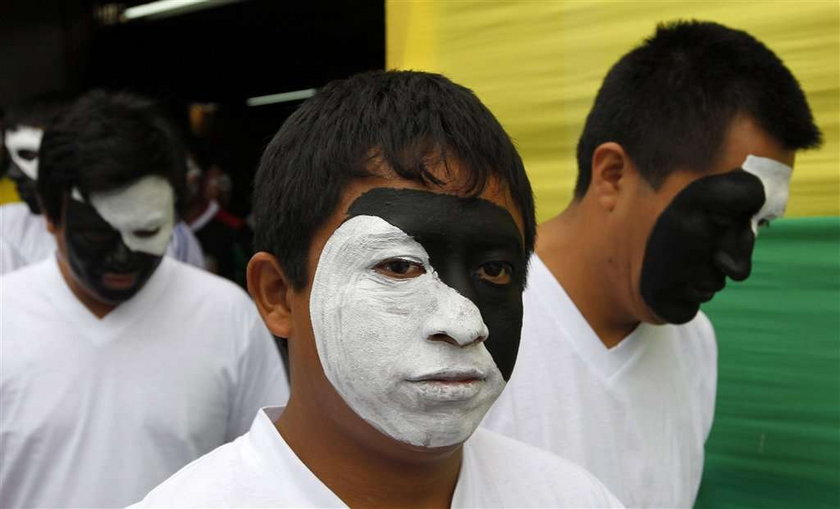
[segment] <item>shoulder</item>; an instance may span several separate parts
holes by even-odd
[[[709,360],[717,358],[717,347],[715,331],[711,322],[707,316],[700,310],[694,319],[684,324],[671,326],[674,335],[679,337],[675,338],[680,347],[689,354]]]
[[[0,274],[8,273],[26,265],[26,263],[22,256],[16,248],[2,236],[0,236]]]
[[[245,458],[243,450],[246,446],[246,438],[243,436],[218,448],[186,465],[147,494],[144,499],[131,507],[222,507],[233,506],[232,502],[242,496],[242,492],[248,486],[242,486],[240,482],[259,476],[260,472]]]
[[[694,335],[708,339],[715,339],[715,333],[714,328],[710,320],[703,311],[699,311],[693,320],[681,326],[684,330],[689,332]]]
[[[584,468],[549,452],[504,436],[480,427],[465,445],[470,455],[474,456],[482,471],[482,485],[504,486],[502,497],[512,497],[508,502],[523,506],[579,507],[620,507],[621,505],[603,484]]]
[[[171,257],[164,257],[161,263],[168,278],[177,279],[179,285],[190,285],[181,287],[188,293],[184,296],[204,299],[219,300],[229,304],[251,304],[250,298],[244,290],[233,282],[202,269]]]
[[[14,220],[22,218],[26,218],[32,214],[25,203],[21,202],[14,202],[0,205],[0,221],[6,222],[4,221]]]
[[[57,262],[51,257],[36,263],[27,265],[21,268],[0,276],[0,285],[4,294],[12,295],[16,298],[4,301],[3,306],[5,308],[9,305],[29,295],[34,295],[44,291],[49,291],[44,280],[47,273],[54,268],[51,266]]]

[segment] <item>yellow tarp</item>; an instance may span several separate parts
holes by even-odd
[[[840,4],[837,0],[762,2],[714,1],[699,2],[685,1],[444,1],[434,2],[387,0],[386,5],[387,27],[387,66],[393,68],[426,70],[444,73],[457,82],[473,89],[497,116],[514,139],[524,159],[536,193],[539,220],[545,220],[563,209],[570,199],[576,173],[575,148],[584,121],[602,79],[612,63],[650,34],[658,22],[690,18],[714,21],[750,32],[774,50],[800,80],[826,139],[824,147],[818,151],[804,152],[797,159],[787,216],[840,216],[840,125]]]

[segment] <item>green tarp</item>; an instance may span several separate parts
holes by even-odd
[[[719,374],[715,421],[707,444],[704,476],[696,506],[703,508],[743,507],[840,508],[840,218],[803,218],[777,221],[761,232],[755,251],[752,276],[745,283],[729,283],[728,288],[703,308],[716,327],[719,349]]]

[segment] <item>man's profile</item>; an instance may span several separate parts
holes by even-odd
[[[750,275],[753,246],[759,229],[784,213],[795,151],[819,146],[820,135],[798,82],[775,54],[749,34],[710,22],[686,21],[661,25],[652,36],[622,57],[608,72],[596,97],[578,144],[578,177],[573,200],[563,213],[541,224],[524,300],[523,337],[518,365],[505,391],[484,422],[489,428],[572,459],[590,469],[629,507],[685,507],[693,504],[703,470],[703,447],[713,420],[717,372],[717,350],[713,328],[699,307],[724,287],[727,278],[739,282]]]

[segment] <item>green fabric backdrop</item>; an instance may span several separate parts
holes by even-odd
[[[778,220],[760,234],[756,247],[752,277],[742,284],[733,283],[704,308],[716,327],[719,347],[719,376],[715,422],[706,448],[707,456],[697,507],[706,508],[739,507],[840,508],[840,217]]]

